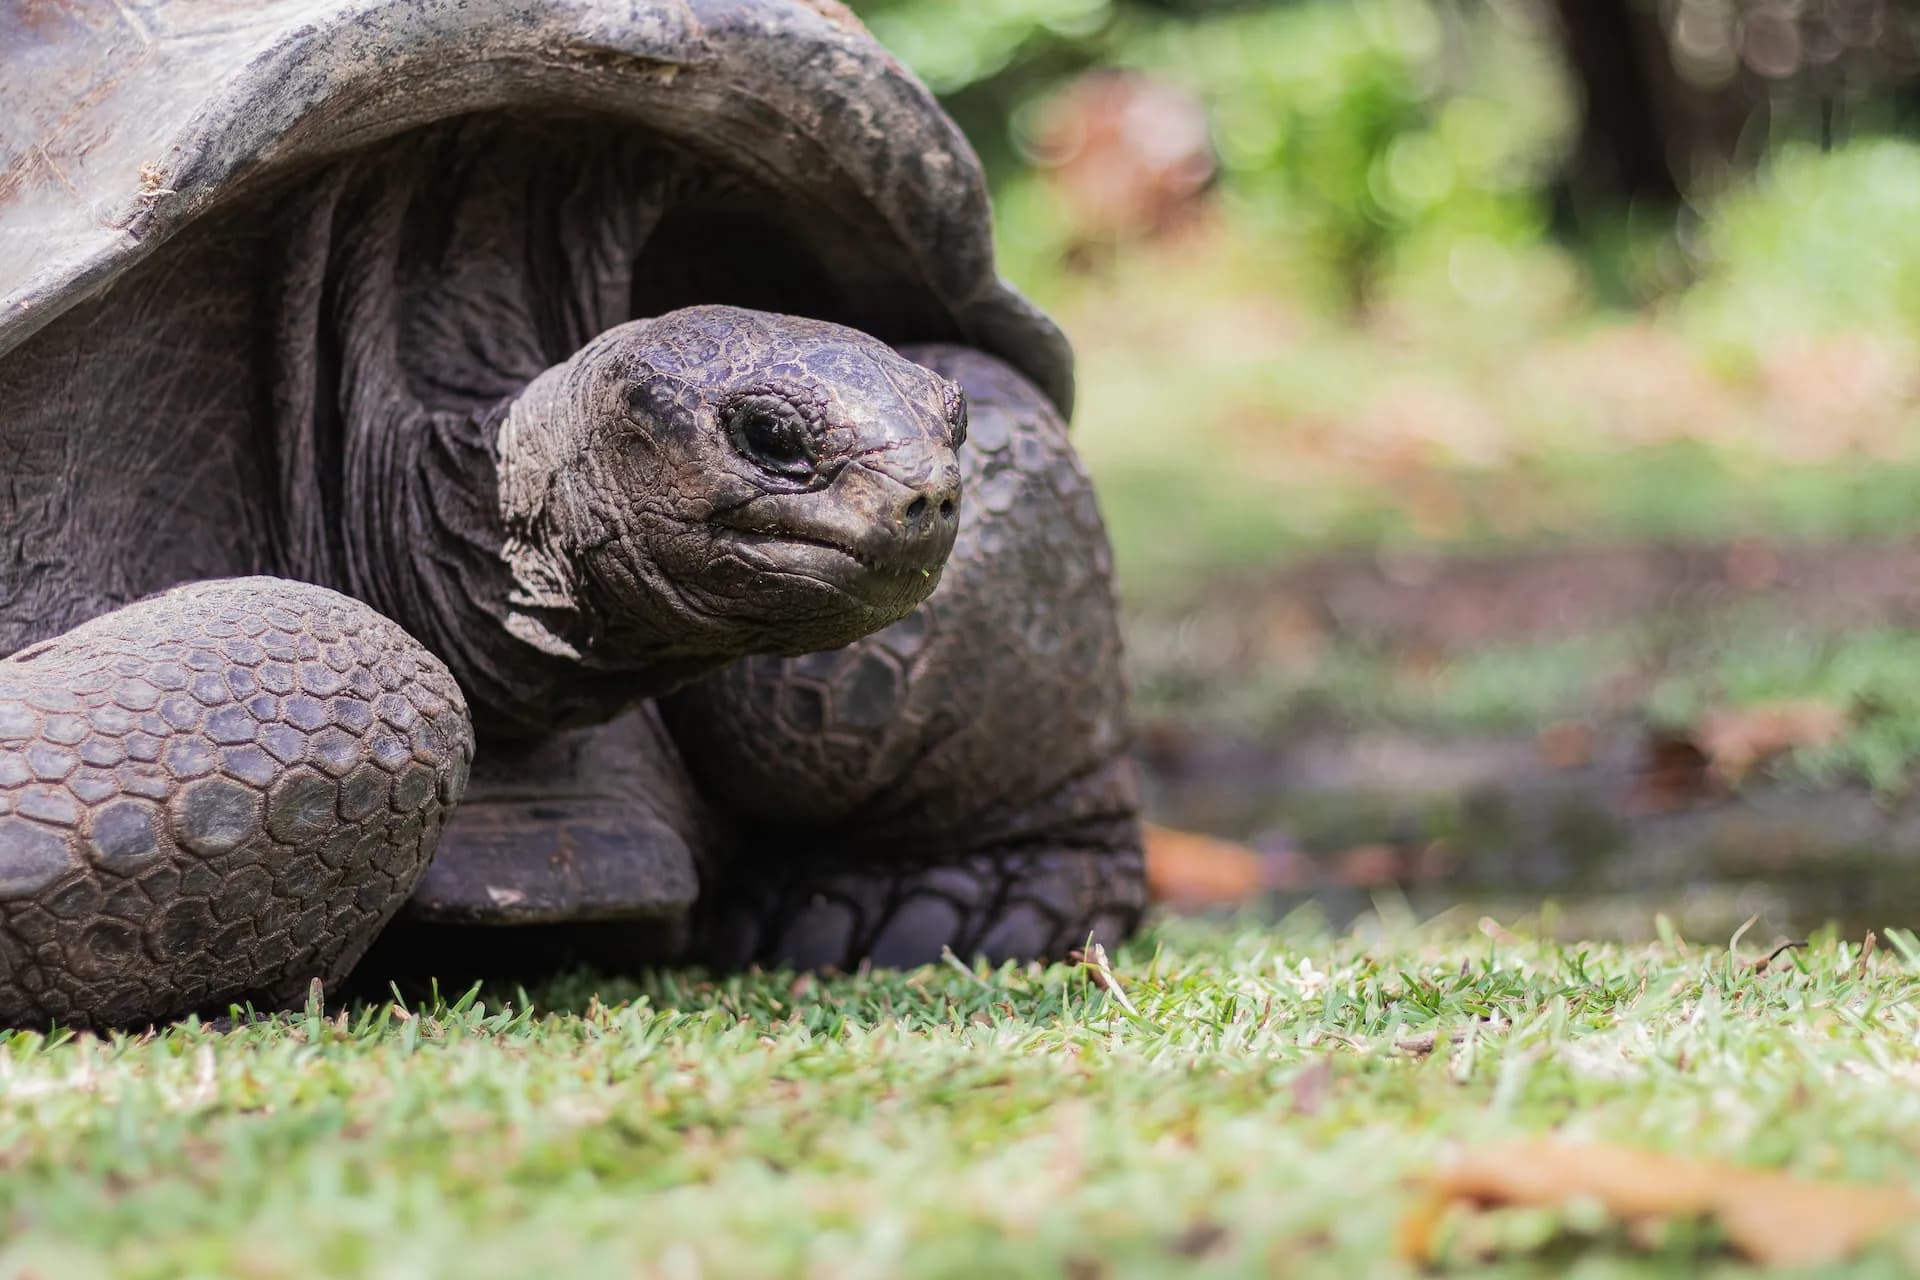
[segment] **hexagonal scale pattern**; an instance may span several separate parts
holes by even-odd
[[[267,1001],[296,998],[311,978],[338,980],[411,891],[464,784],[474,745],[463,698],[446,668],[400,628],[357,601],[312,585],[257,577],[192,584],[125,607],[0,662],[0,1024],[134,1025],[243,997]],[[397,732],[375,712],[404,708],[405,732]]]

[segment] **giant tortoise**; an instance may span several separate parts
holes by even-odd
[[[1066,434],[1072,355],[1055,326],[997,276],[978,161],[931,97],[835,0],[64,0],[0,8],[0,655],[0,1022],[126,1025],[247,1000],[271,1006],[344,979],[379,933],[508,939],[512,927],[589,931],[616,961],[835,966],[1051,955],[1134,926],[1144,887],[1106,533]]]

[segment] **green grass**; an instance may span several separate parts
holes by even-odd
[[[190,1025],[135,1039],[0,1038],[0,1276],[491,1276],[1401,1274],[1389,1243],[1413,1174],[1455,1146],[1553,1130],[1843,1179],[1920,1179],[1920,1092],[1913,1089],[1920,955],[1883,948],[1870,964],[1829,935],[1756,975],[1719,944],[1565,948],[1405,923],[1338,939],[1300,918],[1274,929],[1173,923],[1116,954],[1135,1014],[1070,968],[933,969],[816,981],[773,975],[709,982],[666,975],[635,984],[567,979],[505,1009],[490,999],[423,1008],[357,1007],[338,1019],[312,1012],[223,1034]],[[1686,1275],[1705,1265],[1738,1270],[1705,1228],[1674,1229],[1649,1253],[1588,1216],[1526,1211],[1455,1224],[1453,1260],[1493,1248],[1497,1274]],[[1920,1240],[1886,1243],[1846,1274],[1895,1274],[1920,1263]]]

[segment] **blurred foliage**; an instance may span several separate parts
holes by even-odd
[[[1603,712],[1683,725],[1712,709],[1807,697],[1849,710],[1841,742],[1799,753],[1804,769],[1892,789],[1920,763],[1920,689],[1908,677],[1920,644],[1907,620],[1807,628],[1790,600],[1768,615],[1593,631],[1546,646],[1496,642],[1434,662],[1298,634],[1292,614],[1266,612],[1274,565],[1332,554],[1541,553],[1584,543],[1878,542],[1920,533],[1920,143],[1896,136],[1919,115],[1920,6],[1904,0],[931,0],[866,0],[873,30],[933,85],[982,153],[996,192],[1002,267],[1062,320],[1080,352],[1080,441],[1114,534],[1140,703],[1151,713],[1284,736],[1296,720],[1498,728]],[[1057,158],[1057,111],[1094,67],[1131,73],[1200,101],[1219,171],[1195,218],[1158,227],[1086,218],[1084,197],[1121,189],[1108,170],[1077,175]],[[1221,649],[1219,619],[1268,618],[1242,654]],[[1082,136],[1125,133],[1124,107],[1081,118]]]
[[[1730,373],[1750,373],[1782,328],[1801,333],[1869,332],[1911,347],[1920,334],[1920,144],[1894,139],[1863,141],[1830,153],[1801,144],[1782,149],[1753,183],[1734,189],[1713,205],[1697,239],[1701,278],[1676,301],[1681,325]]]
[[[1758,532],[1810,539],[1896,536],[1914,528],[1920,480],[1920,221],[1920,143],[1861,135],[1825,151],[1774,121],[1752,174],[1679,211],[1639,205],[1615,221],[1554,222],[1554,191],[1583,128],[1582,98],[1550,0],[1189,0],[867,0],[857,5],[879,35],[938,88],[986,157],[996,194],[1003,268],[1063,320],[1081,355],[1081,446],[1102,487],[1130,599],[1176,598],[1214,571],[1347,546],[1508,545],[1599,538],[1709,540]],[[1092,66],[1140,72],[1205,102],[1221,172],[1208,215],[1187,232],[1079,258],[1056,174],[1030,164],[1043,105]],[[1814,14],[1880,0],[1808,0],[1804,66],[1767,82],[1776,100],[1814,101],[1836,63],[1818,61]],[[1760,27],[1736,21],[1720,33],[1743,61],[1726,86],[1761,75]],[[1660,304],[1627,316],[1595,304],[1628,300]],[[1680,10],[1648,3],[1634,21],[1671,20]]]
[[[1293,239],[1355,304],[1368,301],[1380,271],[1394,254],[1442,243],[1447,253],[1463,236],[1498,245],[1534,240],[1548,224],[1544,191],[1573,124],[1571,105],[1538,32],[1517,10],[1439,5],[1423,0],[1316,0],[1190,24],[1164,25],[1130,43],[1127,63],[1185,85],[1210,102],[1228,199],[1262,231]],[[1464,276],[1478,274],[1471,256],[1460,265]]]
[[[949,96],[1002,74],[1017,60],[1032,63],[1054,55],[1083,64],[1098,60],[1116,16],[1113,0],[971,0],[958,4],[945,0],[856,0],[853,6],[876,36],[938,93]],[[1076,54],[1061,46],[1080,46]]]
[[[1198,94],[1212,117],[1227,202],[1253,234],[1284,239],[1339,297],[1366,301],[1383,267],[1400,252],[1428,252],[1466,236],[1497,244],[1534,240],[1547,226],[1546,188],[1574,130],[1574,107],[1541,14],[1526,4],[1457,4],[1431,0],[1301,0],[1284,4],[1146,3],[1139,0],[871,0],[859,6],[877,35],[940,92],[984,153],[1000,190],[1005,248],[1016,276],[1045,273],[1071,236],[1058,201],[1025,166],[1035,109],[1065,78],[1094,64],[1138,71]],[[1470,249],[1458,269],[1471,275],[1476,265]]]
[[[1080,446],[1098,481],[1115,542],[1139,703],[1147,715],[1280,738],[1317,723],[1496,732],[1591,716],[1687,726],[1711,712],[1808,698],[1849,715],[1840,741],[1796,753],[1800,774],[1898,789],[1920,768],[1920,640],[1908,619],[1811,618],[1788,596],[1761,610],[1651,617],[1543,643],[1493,636],[1454,654],[1375,646],[1274,605],[1280,563],[1363,553],[1390,561],[1471,550],[1493,557],[1609,542],[1842,544],[1913,538],[1920,519],[1920,142],[1897,136],[1920,116],[1920,3],[1890,0],[866,0],[873,30],[933,85],[984,156],[995,191],[1003,268],[1062,320],[1080,352]],[[1058,159],[1057,111],[1094,67],[1132,73],[1201,102],[1218,172],[1196,218],[1157,226],[1086,217],[1086,198],[1115,192],[1111,150],[1078,174]],[[1080,117],[1080,139],[1125,133],[1124,106]]]
[[[1591,0],[965,0],[853,0],[876,34],[933,87],[982,153],[998,195],[1007,270],[1043,293],[1076,244],[1070,212],[1033,166],[1035,121],[1048,98],[1091,67],[1130,69],[1195,93],[1209,111],[1226,211],[1286,269],[1285,288],[1355,304],[1373,300],[1384,274],[1423,273],[1467,296],[1500,294],[1520,252],[1571,231],[1597,298],[1636,303],[1683,290],[1703,270],[1729,322],[1758,302],[1912,325],[1913,304],[1897,302],[1916,238],[1900,217],[1913,195],[1905,150],[1841,145],[1901,127],[1920,111],[1920,11],[1905,0],[1654,0],[1612,11],[1581,48],[1570,43],[1566,6]],[[1712,225],[1655,199],[1565,217],[1569,187],[1591,197],[1596,129],[1618,146],[1667,151],[1683,192],[1712,210]],[[1591,77],[1609,70],[1589,57],[1603,33],[1636,52],[1640,113],[1614,93],[1600,101]],[[1712,337],[1730,359],[1752,344],[1730,327]],[[1758,190],[1724,180],[1740,164],[1764,174]],[[1813,152],[1836,147],[1850,156],[1824,165]]]

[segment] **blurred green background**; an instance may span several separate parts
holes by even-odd
[[[1609,820],[1724,803],[1734,783],[1766,778],[1871,796],[1877,817],[1846,832],[1865,858],[1889,850],[1884,818],[1910,789],[1920,751],[1920,8],[1904,0],[867,0],[854,6],[877,36],[934,88],[984,157],[995,192],[1002,270],[1062,320],[1081,358],[1076,433],[1114,532],[1154,813],[1169,820],[1323,854],[1374,842],[1465,841],[1457,813],[1512,764],[1468,768],[1462,743],[1542,741],[1527,768],[1594,767],[1590,808]],[[1406,749],[1332,777],[1319,764],[1385,734]],[[1672,750],[1691,772],[1676,789],[1658,780]],[[1239,801],[1195,784],[1239,775]],[[1605,743],[1633,743],[1607,772]]]
[[[1902,133],[1920,118],[1920,9],[1888,0],[1300,0],[868,0],[855,6],[880,38],[937,90],[987,161],[996,192],[1004,271],[1062,317],[1084,358],[1081,442],[1106,491],[1132,597],[1206,570],[1336,545],[1629,536],[1713,537],[1742,529],[1827,537],[1904,529],[1911,521],[1915,339],[1920,333],[1920,148]],[[1187,161],[1211,184],[1194,191]]]

